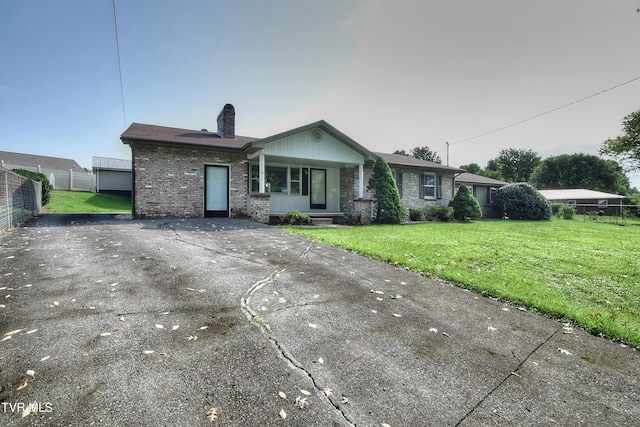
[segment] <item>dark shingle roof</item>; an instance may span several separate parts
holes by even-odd
[[[217,133],[205,131],[200,131],[160,126],[136,123],[132,123],[126,131],[121,136],[121,140],[126,144],[135,141],[144,141],[185,144],[193,145],[242,150],[248,147],[256,138],[251,137],[237,136],[233,139],[220,137]]]
[[[455,173],[460,173],[464,171],[463,169],[449,167],[438,163],[427,161],[404,155],[383,153],[376,152],[374,153],[384,160],[391,166],[401,166],[410,167]]]
[[[75,172],[79,172],[86,173],[84,169],[73,159],[28,154],[0,151],[0,161],[4,161],[5,167],[16,168],[22,168],[37,169],[39,165],[43,169],[65,171],[73,170]]]
[[[503,186],[507,184],[506,182],[466,172],[456,176],[455,181],[459,183],[466,183],[480,185],[484,185]]]

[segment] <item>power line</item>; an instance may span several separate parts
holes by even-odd
[[[124,95],[122,74],[120,53],[119,42],[118,28],[117,21],[115,0],[112,0],[113,12],[114,23],[116,44],[117,52],[117,56],[119,76],[120,87],[122,108],[123,113],[124,127],[126,128],[127,124],[126,115]]]
[[[609,88],[577,100],[561,106],[536,115],[519,121],[499,128],[491,131],[487,132],[471,137],[467,138],[451,143],[451,145],[457,144],[491,134],[498,132],[503,130],[523,123],[557,111],[607,92],[628,84],[640,79],[640,76],[639,76],[628,81],[621,83]]]

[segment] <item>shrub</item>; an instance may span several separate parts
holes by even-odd
[[[498,189],[493,205],[493,209],[497,212],[510,219],[525,220],[549,220],[551,217],[551,207],[547,200],[532,186],[527,183],[513,183],[504,186]]]
[[[376,221],[381,223],[392,224],[399,224],[402,220],[404,216],[404,211],[395,181],[393,178],[391,170],[386,162],[382,158],[378,158],[373,167],[373,173],[368,183],[368,189],[374,193],[377,203]]]
[[[22,169],[12,169],[13,172],[26,177],[35,181],[42,182],[41,189],[42,206],[45,206],[50,200],[50,195],[52,187],[49,181],[44,174],[36,172],[26,170]]]
[[[282,223],[283,224],[297,225],[304,224],[310,224],[312,221],[309,215],[302,213],[297,210],[292,210],[282,214],[279,216]]]
[[[411,221],[423,221],[424,217],[423,211],[420,209],[409,209],[409,217]]]
[[[453,214],[453,208],[448,206],[440,205],[429,206],[427,214],[427,218],[433,220],[448,221],[452,218]]]
[[[559,209],[558,215],[562,217],[564,219],[573,219],[575,213],[575,209],[573,206],[569,205],[562,205]]]
[[[552,211],[552,215],[554,215],[560,217],[560,210],[563,205],[564,207],[564,204],[560,203],[552,203],[551,206]]]
[[[448,205],[453,209],[453,215],[455,219],[462,220],[469,218],[478,218],[482,216],[482,212],[479,203],[469,190],[469,189],[466,185],[462,184],[454,197]]]

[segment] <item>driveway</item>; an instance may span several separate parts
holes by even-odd
[[[233,219],[132,220],[113,215],[45,215],[0,236],[0,425],[251,426],[521,426],[630,425],[640,421],[640,358],[637,351],[495,300],[432,279],[249,221]]]

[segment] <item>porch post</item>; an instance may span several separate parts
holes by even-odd
[[[265,192],[265,157],[262,153],[259,156],[259,193],[264,194]]]
[[[358,198],[362,199],[364,195],[364,166],[363,164],[359,164],[358,175],[359,173],[359,177],[358,184],[359,182],[358,194]]]

